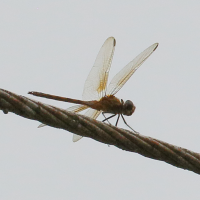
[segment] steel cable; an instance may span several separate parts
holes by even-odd
[[[142,155],[146,157],[158,160],[163,161],[177,167],[195,172],[195,173],[200,174],[200,154],[191,151],[162,141],[123,129],[110,125],[106,124],[83,115],[77,114],[49,105],[33,100],[23,96],[12,93],[3,89],[0,89],[0,108],[6,115],[8,112],[12,112],[23,117],[39,121],[50,126],[63,129],[71,132],[85,137],[89,137],[93,139],[106,144],[113,145],[123,150],[134,152]]]

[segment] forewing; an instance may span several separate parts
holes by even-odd
[[[110,68],[111,65],[114,52],[114,50],[116,42],[114,38],[115,37],[109,37],[104,43],[99,52],[95,61],[94,65],[91,70],[86,80],[84,87],[82,98],[84,100],[98,100],[105,95],[105,93],[107,85],[107,81]]]
[[[92,118],[95,119],[100,115],[101,111],[96,110],[89,108],[88,110],[84,115]],[[76,142],[82,138],[82,136],[75,134],[73,134],[73,142]]]
[[[158,45],[158,43],[155,43],[149,47],[141,53],[134,59],[128,64],[117,74],[114,77],[111,81],[108,87],[107,94],[110,95],[114,95],[119,91],[132,75],[146,59],[154,52]]]

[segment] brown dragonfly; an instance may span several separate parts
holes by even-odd
[[[91,70],[86,80],[82,96],[82,100],[68,98],[56,96],[39,92],[29,92],[29,94],[50,99],[51,99],[78,104],[80,104],[69,108],[66,110],[78,113],[86,109],[89,109],[84,115],[95,119],[102,113],[105,118],[103,121],[107,121],[114,116],[118,115],[118,117],[115,125],[117,126],[120,115],[121,116],[125,124],[134,131],[126,122],[123,115],[131,116],[136,108],[132,102],[133,101],[127,100],[125,103],[122,99],[120,100],[114,96],[122,87],[132,75],[147,58],[154,52],[158,45],[158,43],[153,44],[141,53],[134,59],[129,63],[117,74],[116,74],[107,87],[108,76],[111,65],[115,47],[116,45],[116,41],[114,37],[109,37],[104,43],[99,52],[95,61],[94,65]],[[74,143],[83,137],[75,134],[73,136]],[[112,114],[110,117],[106,118],[104,113],[108,113]],[[39,127],[45,126],[43,123]]]

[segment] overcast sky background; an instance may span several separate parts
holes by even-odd
[[[128,1],[104,0],[98,1],[38,0],[30,1],[0,0],[0,87],[15,93],[29,97],[33,99],[63,108],[71,107],[70,104],[34,97],[27,94],[28,91],[39,91],[68,97],[81,99],[84,83],[100,48],[106,39],[111,36],[116,38],[117,43],[110,73],[110,79],[130,61],[146,48],[155,42],[159,42],[159,47],[135,73],[116,96],[125,100],[130,98],[136,106],[136,112],[130,117],[126,117],[127,122],[136,130],[142,134],[186,148],[196,152],[200,152],[200,14],[200,1],[165,1],[152,0]],[[6,116],[0,111],[0,200],[26,200],[83,199],[92,200],[113,199],[117,200],[148,199],[160,200],[175,199],[187,200],[200,198],[200,176],[190,171],[180,169],[160,161],[156,161],[134,153],[127,152],[112,146],[108,146],[85,137],[77,143],[72,143],[72,134],[66,131],[48,127],[38,129],[39,122],[26,119],[10,113]],[[119,126],[125,128],[124,123],[120,121]]]

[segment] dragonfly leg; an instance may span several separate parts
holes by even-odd
[[[138,132],[136,131],[128,125],[125,119],[121,113],[121,115],[123,120],[126,125],[132,130],[136,133]]]
[[[120,114],[118,114],[117,120],[115,126],[117,126],[119,120]]]
[[[101,122],[108,121],[109,124],[112,124],[107,120],[115,116],[117,115],[115,114],[111,115],[110,117],[106,118],[105,113],[106,112],[102,112],[102,113],[105,119]]]

